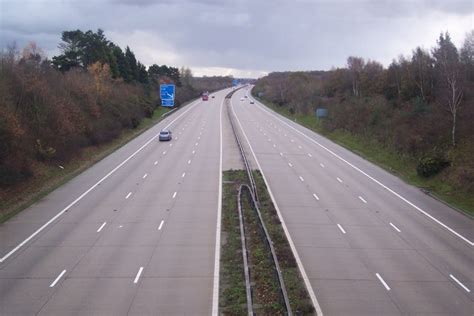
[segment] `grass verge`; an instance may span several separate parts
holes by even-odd
[[[5,190],[0,190],[0,223],[4,222],[41,199],[82,172],[118,149],[142,133],[161,120],[163,114],[170,110],[167,108],[159,107],[154,112],[152,118],[144,118],[136,129],[128,130],[124,130],[119,137],[108,143],[97,146],[90,146],[83,149],[82,154],[61,166],[65,169],[60,168],[58,164],[48,164],[38,163],[34,166],[35,176],[23,183],[13,188]]]
[[[374,140],[367,137],[351,134],[345,131],[338,130],[330,132],[324,129],[321,123],[315,116],[290,113],[286,108],[280,107],[254,96],[260,102],[276,112],[324,136],[338,144],[348,149],[362,157],[376,164],[407,182],[424,190],[436,198],[470,217],[474,217],[474,195],[458,190],[448,183],[443,180],[443,172],[431,178],[421,178],[416,172],[417,159],[406,155],[402,155],[396,151],[385,146]]]
[[[244,183],[248,183],[246,172],[242,170],[224,171],[223,194],[221,261],[220,310],[223,315],[246,315],[246,296],[241,247],[237,199],[239,186]],[[243,198],[244,212],[252,282],[254,310],[257,315],[283,315],[285,311],[283,302],[279,294],[278,285],[269,253],[267,248],[263,241],[255,212],[250,207],[249,199],[244,193]],[[306,315],[314,313],[314,310],[288,243],[260,172],[254,171],[260,202],[260,210],[274,245],[283,275],[293,313]]]

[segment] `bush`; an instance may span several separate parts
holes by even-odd
[[[433,156],[426,156],[420,159],[416,169],[417,170],[417,174],[425,178],[430,177],[437,174],[445,168],[450,165],[450,162],[441,155],[435,155]]]
[[[8,187],[25,180],[27,178],[32,176],[32,172],[28,169],[27,168],[23,168],[23,170],[18,170],[13,167],[5,165],[0,165],[0,187]]]

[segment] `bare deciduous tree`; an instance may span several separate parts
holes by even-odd
[[[456,124],[458,113],[462,103],[463,95],[463,78],[461,68],[461,64],[459,60],[459,54],[448,33],[444,34],[446,35],[441,34],[437,42],[438,46],[433,49],[433,56],[435,60],[435,64],[439,80],[443,84],[444,88],[442,94],[452,118],[451,140],[453,147],[456,146]]]
[[[364,67],[364,59],[359,57],[350,56],[349,58],[348,56],[347,62],[348,68],[351,74],[352,82],[352,91],[355,97],[356,96],[360,96],[360,79],[361,73]]]

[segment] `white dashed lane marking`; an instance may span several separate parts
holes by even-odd
[[[97,232],[98,233],[105,227],[106,223],[105,221],[98,229]]]
[[[66,270],[63,270],[58,276],[50,285],[49,287],[51,288],[54,287],[61,278],[66,272]]]

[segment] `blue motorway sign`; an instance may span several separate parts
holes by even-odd
[[[233,86],[237,86],[239,84],[239,80],[237,79],[233,79],[232,84]]]
[[[172,99],[164,99],[160,100],[162,101],[162,106],[167,107],[173,107],[174,105],[174,100]]]
[[[162,101],[162,106],[165,106],[170,107],[174,106],[175,84],[161,84],[160,87],[160,98]]]

